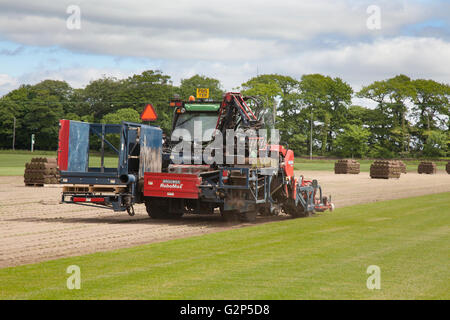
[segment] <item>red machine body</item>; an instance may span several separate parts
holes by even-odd
[[[70,125],[70,120],[60,120],[59,122],[60,126],[59,130],[58,153],[57,160],[58,164],[58,168],[63,171],[67,170],[68,166],[69,148]]]
[[[146,172],[144,175],[144,185],[143,192],[145,197],[156,197],[175,198],[194,199],[198,199],[200,191],[199,186],[203,180],[197,174],[185,174],[163,173],[154,173]]]

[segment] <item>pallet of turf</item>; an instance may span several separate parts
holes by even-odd
[[[359,174],[360,172],[360,164],[358,161],[350,159],[340,159],[342,160],[338,160],[335,164],[334,171],[335,169],[335,174]]]
[[[60,175],[57,165],[57,162],[55,158],[32,158],[30,163],[26,163],[25,168],[24,178],[24,182],[26,186],[44,186],[44,184],[58,184]]]
[[[373,162],[370,168],[370,177],[376,179],[381,179],[400,178],[401,173],[401,169],[397,162],[398,161],[382,160],[377,160]]]
[[[418,168],[418,173],[421,174],[436,174],[437,169],[435,163],[431,161],[422,161],[424,162],[420,162]]]
[[[449,175],[450,173],[450,160],[446,165],[446,171]]]

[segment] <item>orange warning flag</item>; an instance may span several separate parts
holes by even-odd
[[[157,115],[152,105],[151,104],[147,104],[144,110],[141,115],[141,120],[144,121],[153,121],[157,120]]]

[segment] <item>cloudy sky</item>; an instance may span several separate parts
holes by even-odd
[[[45,79],[65,80],[75,87],[83,87],[91,81],[103,76],[112,76],[121,78],[150,69],[158,69],[171,76],[174,84],[197,73],[221,79],[225,89],[232,89],[258,73],[278,73],[300,78],[302,74],[319,73],[341,77],[357,89],[375,80],[379,80],[403,73],[415,78],[429,78],[448,83],[450,78],[450,0],[388,0],[384,1],[346,0],[279,0],[275,1],[245,0],[236,1],[178,0],[156,1],[126,0],[58,0],[0,0],[0,96],[22,84],[33,84]],[[80,10],[79,25],[73,5]]]

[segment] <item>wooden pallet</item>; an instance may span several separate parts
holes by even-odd
[[[60,188],[63,186],[59,184],[44,184],[44,186],[42,187],[47,188]]]
[[[89,192],[96,193],[103,193],[107,192],[114,193],[121,193],[125,192],[126,188],[126,187],[121,186],[117,186],[111,187],[112,186],[107,187],[97,186],[90,186],[89,188]]]
[[[63,192],[79,193],[80,192],[82,193],[89,192],[89,187],[83,186],[63,186]]]
[[[117,186],[103,185],[74,185],[70,186],[63,186],[63,192],[72,193],[116,193],[114,194],[126,192],[125,191],[127,187],[122,185]]]

